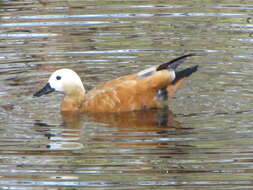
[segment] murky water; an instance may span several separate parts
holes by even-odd
[[[105,1],[59,1],[44,0],[36,1],[5,1],[0,4],[0,114],[0,189],[204,189],[252,189],[253,167],[253,97],[252,93],[253,55],[252,37],[253,27],[253,2],[234,0],[212,1]],[[103,115],[81,115],[69,114],[61,115],[59,108],[62,96],[55,94],[33,99],[32,94],[44,85],[51,72],[59,68],[71,68],[78,72],[88,89],[118,76],[138,71],[149,66],[163,63],[174,57],[192,52],[199,55],[191,58],[188,65],[199,64],[200,70],[190,78],[179,92],[170,107],[171,112],[157,111]]]

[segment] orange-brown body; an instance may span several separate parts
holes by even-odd
[[[81,107],[81,111],[88,112],[117,112],[138,110],[154,108],[159,108],[164,107],[163,103],[158,101],[156,97],[157,91],[162,88],[165,88],[175,79],[169,71],[164,70],[156,73],[149,77],[141,78],[136,74],[129,75],[112,80],[104,84],[93,89],[87,93],[85,97]]]

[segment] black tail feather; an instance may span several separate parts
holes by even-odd
[[[170,68],[174,70],[182,63],[184,62],[187,57],[193,56],[196,54],[191,53],[193,54],[189,54],[178,57],[170,61],[160,65],[159,67],[158,65],[157,71],[166,69]]]
[[[175,72],[176,76],[173,82],[173,84],[175,83],[182,78],[190,76],[190,75],[198,70],[198,65],[195,66],[191,67],[190,67],[180,71]]]

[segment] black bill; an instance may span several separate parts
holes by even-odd
[[[55,91],[55,89],[51,87],[49,83],[47,83],[44,87],[33,95],[33,96],[38,97],[42,96],[42,95],[50,93]]]

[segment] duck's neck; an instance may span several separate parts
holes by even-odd
[[[85,96],[85,92],[84,88],[77,88],[79,87],[72,89],[70,93],[65,94],[65,96],[63,102],[61,106],[61,111],[79,111],[80,108],[82,103],[84,100]]]

